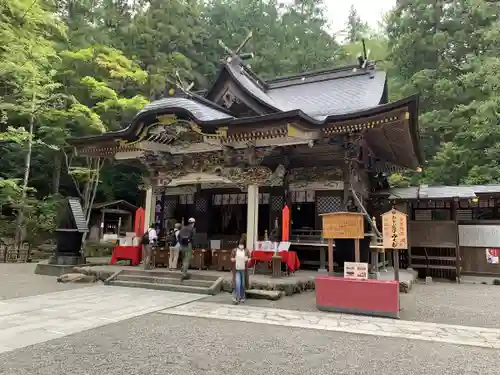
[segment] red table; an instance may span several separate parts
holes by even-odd
[[[290,272],[294,272],[300,268],[300,262],[297,255],[295,251],[280,251],[279,255],[281,258],[281,262],[286,264],[287,268]],[[251,259],[248,264],[249,268],[253,267],[256,261],[260,261],[271,262],[275,251],[262,251],[256,250],[252,252]]]
[[[142,257],[142,246],[140,245],[138,246],[118,246],[114,247],[110,264],[116,264],[118,260],[127,259],[131,260],[131,265],[137,265],[141,263]]]

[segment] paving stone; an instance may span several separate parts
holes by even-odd
[[[98,327],[186,303],[201,299],[203,295],[158,291],[96,285],[88,288],[0,301],[0,352],[7,351],[43,342],[67,335]]]
[[[160,311],[165,314],[249,322],[304,328],[345,332],[370,335],[420,340],[500,349],[500,329],[460,326],[419,322],[413,322],[379,318],[361,317],[353,315],[316,312],[304,312],[256,307],[242,305],[222,307],[218,304],[197,301],[190,304]]]

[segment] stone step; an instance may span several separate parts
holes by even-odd
[[[197,280],[192,278],[182,281],[180,279],[180,274],[176,277],[157,277],[156,274],[142,275],[129,275],[121,273],[117,276],[117,280],[122,281],[130,281],[144,283],[162,284],[181,285],[210,288],[214,284],[214,280]]]
[[[108,285],[128,287],[149,289],[179,292],[201,294],[214,295],[219,291],[215,291],[209,288],[184,285],[163,284],[155,283],[149,283],[133,281],[116,280],[108,283]]]
[[[142,276],[146,276],[162,278],[176,278],[180,279],[181,274],[180,271],[176,271],[160,270],[154,269],[156,270],[143,270],[139,269],[133,270],[128,269],[122,271],[119,275]],[[199,273],[189,272],[190,276],[191,276],[191,280],[204,280],[214,282],[218,279],[218,276],[210,275]]]

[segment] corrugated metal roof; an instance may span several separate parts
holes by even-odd
[[[421,185],[419,192],[419,198],[422,199],[428,198],[431,199],[438,199],[458,197],[461,198],[474,198],[475,196],[474,186],[431,186]]]
[[[372,70],[368,71],[362,70],[355,71],[347,70],[341,72],[325,73],[321,79],[318,75],[305,76],[295,80],[289,80],[286,84],[282,82],[273,82],[269,85],[259,82],[237,61],[225,65],[236,81],[254,97],[269,106],[281,111],[301,110],[308,115],[320,120],[327,116],[357,112],[378,106],[382,100],[386,79],[385,72]]]
[[[479,194],[500,194],[500,185],[496,184],[490,185],[470,185],[448,186],[435,186],[421,185],[420,187],[394,188],[384,191],[379,192],[378,195],[384,195],[388,194],[388,199],[395,200],[420,199],[436,199],[459,198],[475,198]]]
[[[227,119],[233,118],[232,116],[221,111],[219,111],[208,106],[187,98],[171,97],[154,101],[148,104],[146,104],[139,114],[145,112],[153,110],[158,110],[172,108],[181,108],[191,113],[196,119],[203,121],[207,121]]]
[[[372,74],[366,74],[351,76],[316,82],[308,83],[268,90],[267,94],[280,109],[285,110],[299,109],[313,117],[321,116],[336,115],[360,111],[378,106],[383,95],[384,87],[386,76],[384,72],[379,71]]]

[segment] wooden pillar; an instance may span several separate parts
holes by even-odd
[[[153,192],[153,187],[149,186],[146,191],[145,204],[144,226],[144,231],[147,231],[154,217],[154,206],[153,201],[155,198]],[[142,236],[142,233],[140,233],[139,236]]]
[[[247,225],[246,248],[251,251],[256,250],[256,244],[258,232],[258,217],[259,195],[259,189],[257,185],[249,185],[248,188],[247,211]]]
[[[351,184],[350,177],[351,177],[350,164],[351,164],[348,158],[348,153],[346,152],[344,161],[343,170],[343,207],[344,211],[348,211],[348,203],[350,195],[350,182]]]
[[[208,233],[208,223],[209,219],[208,210],[208,199],[207,195],[205,191],[199,189],[195,194],[194,200],[195,206],[195,211],[196,227],[197,233]]]

